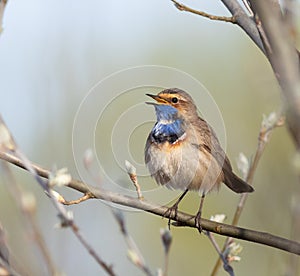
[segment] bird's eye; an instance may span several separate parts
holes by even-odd
[[[177,103],[178,102],[178,98],[176,97],[174,97],[171,99],[172,103]]]

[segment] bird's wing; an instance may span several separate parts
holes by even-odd
[[[210,125],[203,119],[199,117],[198,116],[197,131],[199,135],[198,143],[199,147],[203,148],[211,154],[215,159],[218,163],[220,167],[227,171],[232,171],[232,168],[230,162],[221,146],[216,134]]]
[[[254,191],[252,187],[244,181],[234,174],[231,164],[226,154],[222,148],[216,135],[214,131],[206,121],[199,117],[199,131],[201,139],[200,138],[200,143],[199,147],[201,147],[210,153],[215,159],[219,165],[223,174],[223,182],[232,190],[238,193],[250,192]]]

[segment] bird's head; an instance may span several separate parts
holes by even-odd
[[[157,94],[158,95],[146,94],[146,95],[152,98],[157,102],[153,103],[147,103],[155,105],[157,116],[162,113],[165,117],[168,112],[171,117],[177,116],[182,117],[187,119],[196,115],[197,115],[197,109],[190,95],[183,91],[177,88],[172,88],[170,89],[166,89]]]

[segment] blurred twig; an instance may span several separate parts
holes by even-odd
[[[218,254],[220,258],[220,259],[223,263],[223,267],[226,272],[231,276],[234,276],[234,271],[232,267],[230,265],[228,260],[225,256],[225,254],[223,254],[218,245],[213,234],[212,233],[208,231],[204,231],[204,232],[207,236],[211,242]],[[223,222],[225,220],[226,216],[223,214],[217,214],[219,215],[212,216],[210,219],[213,221],[219,222]]]
[[[3,29],[2,24],[3,26],[3,21],[4,11],[6,7],[6,5],[8,1],[6,0],[0,0],[0,34],[2,33]]]
[[[0,223],[0,258],[7,264],[9,264],[9,252],[8,247],[6,241],[5,234],[2,226]]]
[[[233,268],[230,266],[228,262],[223,255],[214,237],[211,232],[207,231],[205,231],[205,233],[208,237],[211,242],[216,250],[219,256],[223,263],[224,270],[231,276],[235,276]]]
[[[42,179],[36,169],[18,147],[11,134],[0,116],[0,151],[13,153],[19,160],[23,165],[25,169],[31,173],[31,174],[47,195],[58,212],[58,216],[61,221],[61,227],[67,227],[71,228],[74,234],[89,253],[105,271],[109,275],[114,276],[115,274],[112,267],[102,260],[95,251],[88,243],[84,237],[79,230],[79,227],[75,224],[72,213],[66,210],[64,206],[58,201],[57,195],[52,188],[55,183],[52,172],[48,172],[48,176],[49,182]],[[64,186],[66,185],[65,180],[69,178],[64,175],[60,174],[58,176],[58,181],[62,181]],[[50,178],[52,183],[50,184]]]
[[[291,238],[295,239],[296,240],[300,240],[300,206],[299,204],[300,198],[296,195],[292,197],[291,206],[291,221],[292,226],[291,231]],[[299,257],[298,257],[294,255],[290,255],[288,261],[286,265],[286,272],[283,274],[286,276],[291,276],[300,275],[300,262]]]
[[[135,242],[129,233],[127,227],[125,219],[123,214],[120,210],[113,208],[111,208],[113,214],[115,218],[119,225],[122,235],[123,235],[127,245],[128,249],[128,257],[134,265],[135,265],[142,270],[145,274],[146,275],[151,276],[153,275],[150,270],[145,261],[145,260],[137,246]]]
[[[164,249],[164,268],[161,275],[166,276],[168,275],[169,259],[169,254],[172,241],[172,236],[170,231],[167,227],[166,229],[161,229],[160,234],[161,234],[161,238]]]
[[[258,143],[254,158],[249,168],[246,178],[246,182],[252,185],[255,172],[257,167],[265,148],[271,137],[272,131],[277,127],[281,127],[284,123],[284,117],[281,115],[276,115],[273,111],[268,117],[264,117],[262,121],[261,126],[258,137]],[[248,197],[248,193],[243,193],[240,197],[232,222],[232,225],[237,225],[244,207],[246,203]],[[221,263],[221,259],[218,259],[213,269],[212,275],[216,275],[220,267]],[[228,237],[225,242],[223,247],[222,252],[224,252],[228,244],[229,240]]]
[[[270,116],[263,119],[260,130],[258,140],[258,144],[253,161],[252,161],[246,178],[246,182],[252,185],[255,172],[257,167],[265,148],[271,137],[272,131],[277,127],[281,127],[284,123],[284,117],[282,117],[282,115],[277,116],[274,112],[269,115]],[[241,195],[232,223],[232,225],[237,225],[238,222],[240,218],[243,208],[248,197],[247,193]]]
[[[11,266],[9,258],[10,256],[8,246],[7,244],[5,235],[4,230],[1,224],[0,225],[0,275],[3,276],[8,276],[12,275],[17,276],[19,275]]]
[[[42,234],[38,225],[35,219],[36,206],[36,202],[33,194],[23,192],[16,182],[12,174],[10,169],[7,164],[3,163],[2,166],[4,167],[7,179],[6,184],[7,182],[7,188],[10,192],[11,195],[15,201],[18,207],[22,214],[23,219],[26,224],[26,228],[29,233],[29,236],[33,236],[33,240],[36,244],[41,253],[41,254],[44,259],[48,269],[50,275],[55,275],[57,271]]]

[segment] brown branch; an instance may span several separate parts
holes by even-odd
[[[226,7],[235,19],[236,20],[236,24],[244,31],[260,49],[264,54],[265,52],[264,46],[261,40],[261,38],[254,20],[253,21],[253,17],[249,16],[244,10],[240,4],[237,0],[221,0],[222,2]]]
[[[233,226],[221,223],[214,222],[203,218],[200,223],[204,230],[210,231],[218,234],[265,245],[276,248],[299,255],[300,255],[300,242],[293,241],[267,233]],[[141,201],[139,199],[96,188],[89,185],[81,181],[75,179],[70,181],[70,183],[66,186],[85,194],[91,192],[95,198],[118,204],[142,210],[160,216],[164,215],[168,208],[164,206],[160,206],[145,200]],[[176,220],[174,215],[170,218],[177,221],[182,226],[197,228],[193,215],[187,214],[182,212],[178,212]],[[21,160],[12,154],[0,151],[0,158],[21,168],[26,169],[25,166]],[[51,172],[35,164],[32,164],[32,166],[40,176],[47,178]]]
[[[258,0],[250,0],[251,5],[257,14],[262,24],[263,29],[271,48],[272,52],[268,52],[267,56],[278,82],[281,87],[283,97],[286,110],[287,123],[291,134],[298,150],[300,150],[300,77],[299,60],[299,54],[293,43],[293,38],[285,21],[280,7],[278,1],[270,0],[266,0],[262,1]]]
[[[233,23],[236,23],[236,21],[234,17],[218,16],[206,13],[206,12],[201,11],[193,9],[174,0],[171,0],[174,4],[177,9],[181,11],[184,11],[199,15],[203,17],[209,18],[209,19],[217,21],[221,21]]]

